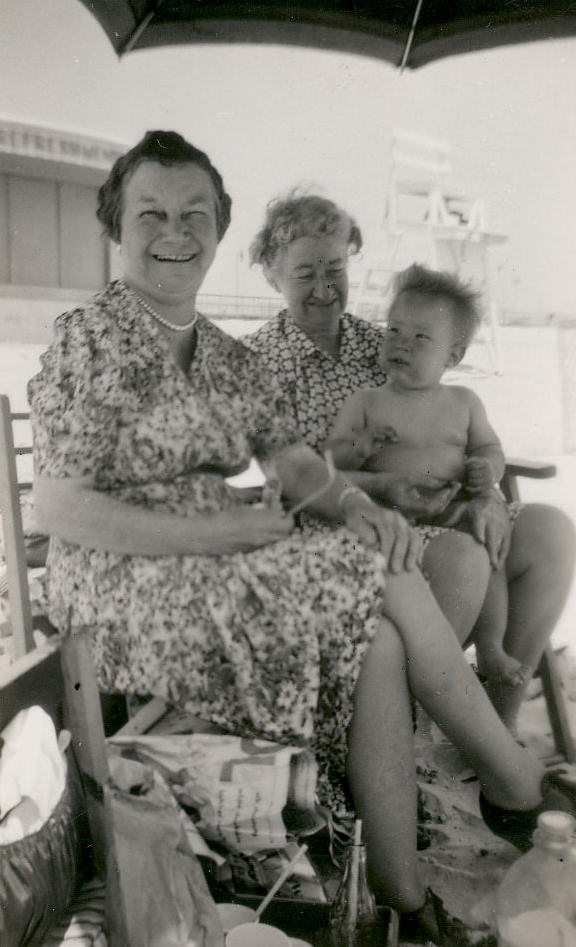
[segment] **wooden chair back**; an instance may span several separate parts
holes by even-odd
[[[31,453],[31,447],[14,447],[13,421],[26,416],[11,413],[9,398],[5,395],[0,395],[0,507],[7,569],[8,595],[11,613],[11,623],[14,639],[15,657],[21,657],[33,648],[32,623],[26,557],[20,504],[19,499],[20,491],[18,473],[16,461],[17,451]]]

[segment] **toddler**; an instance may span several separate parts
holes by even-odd
[[[466,386],[442,384],[443,372],[459,364],[480,322],[477,295],[450,273],[434,272],[418,264],[398,275],[379,361],[388,378],[382,387],[359,390],[344,403],[325,447],[332,451],[335,464],[341,469],[377,471],[419,476],[423,494],[452,486],[450,494],[455,502],[459,493],[469,496],[488,494],[504,475],[505,461],[500,442],[477,395]],[[503,567],[492,572],[484,605],[473,634],[480,672],[489,679],[517,685],[533,672],[505,652],[503,644],[508,614],[507,584]],[[449,521],[450,506],[442,515],[425,521],[434,525]]]

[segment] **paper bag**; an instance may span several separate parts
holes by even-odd
[[[112,841],[107,878],[107,898],[108,934],[110,947],[223,947],[224,938],[216,907],[208,889],[200,864],[192,849],[185,827],[186,816],[176,805],[168,787],[157,773],[135,762],[118,759],[113,762],[113,785],[106,790],[106,804]]]

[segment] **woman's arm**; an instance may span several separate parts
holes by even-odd
[[[346,478],[369,495],[375,502],[402,512],[406,516],[417,519],[425,519],[442,513],[453,497],[454,487],[446,484],[446,480],[437,480],[429,476],[423,483],[421,475],[410,475],[393,472],[376,472],[343,470],[342,472]]]
[[[293,529],[293,518],[267,510],[258,510],[243,506],[213,515],[186,516],[150,510],[124,502],[95,489],[92,477],[58,478],[38,475],[35,480],[35,510],[39,528],[44,532],[82,546],[120,554],[156,557],[170,555],[218,555],[250,550],[285,538]]]
[[[35,504],[38,526],[43,532],[86,547],[120,554],[156,557],[168,555],[219,555],[251,550],[283,539],[292,532],[294,524],[291,516],[276,511],[243,506],[215,514],[184,516],[147,509],[124,502],[95,489],[92,477],[57,478],[38,475],[35,484]],[[380,549],[388,558],[391,572],[414,567],[419,551],[418,539],[401,515],[375,506],[362,492],[345,489],[351,485],[339,473],[331,487],[309,509],[332,522],[345,523],[368,545]],[[328,472],[325,463],[307,446],[288,448],[277,460],[277,470],[286,496],[293,502],[305,499],[327,480]]]
[[[376,505],[364,492],[358,489],[341,473],[337,473],[332,484],[307,506],[308,510],[332,522],[343,523],[359,536],[366,545],[376,548],[387,557],[389,571],[398,572],[415,567],[420,551],[420,540],[401,514]],[[275,459],[276,470],[282,485],[283,494],[293,504],[297,504],[316,492],[328,480],[328,471],[324,462],[308,446],[301,445],[287,449]]]

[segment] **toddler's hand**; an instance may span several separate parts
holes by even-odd
[[[392,443],[397,443],[399,438],[397,430],[393,427],[389,425],[384,425],[376,431],[373,438],[375,443],[387,444]]]
[[[484,457],[470,457],[465,464],[465,486],[468,493],[476,495],[489,493],[492,489],[494,485],[494,475],[490,461]]]

